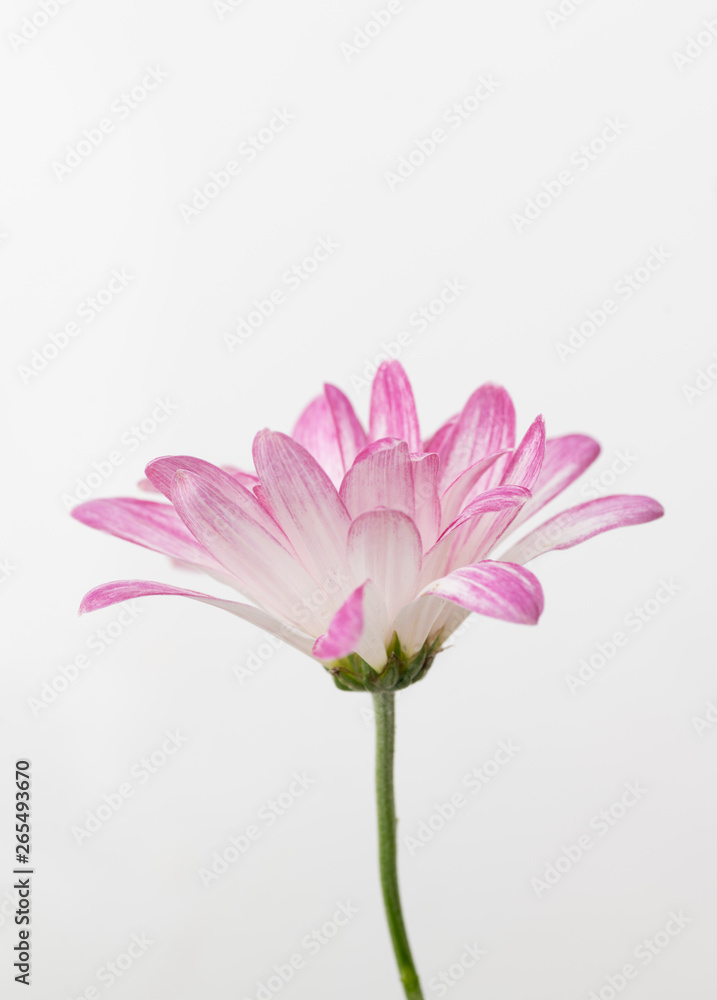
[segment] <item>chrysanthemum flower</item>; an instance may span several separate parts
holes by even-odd
[[[342,688],[392,690],[423,677],[436,652],[470,611],[524,625],[536,623],[544,606],[540,582],[524,565],[547,550],[566,549],[610,529],[654,520],[664,514],[660,504],[645,496],[608,496],[580,504],[543,523],[494,558],[494,549],[576,479],[596,458],[601,448],[590,436],[570,435],[546,440],[543,419],[537,417],[516,447],[514,407],[505,389],[489,383],[477,388],[460,411],[428,438],[422,439],[411,385],[400,363],[382,363],[373,383],[368,433],[344,393],[332,384],[303,411],[291,436],[262,429],[253,442],[254,473],[183,456],[157,458],[147,466],[145,487],[160,492],[168,502],[129,498],[92,500],[71,511],[81,522],[159,552],[228,584],[252,603],[242,603],[161,583],[132,580],[107,583],[86,594],[80,609],[85,612],[144,595],[178,595],[213,605],[261,627],[323,663]]]

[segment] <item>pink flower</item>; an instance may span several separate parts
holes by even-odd
[[[104,584],[84,596],[81,613],[146,595],[181,595],[227,610],[273,634],[325,664],[342,688],[402,687],[424,675],[438,649],[470,611],[516,623],[536,624],[544,606],[540,582],[523,564],[548,550],[568,548],[609,529],[653,520],[664,514],[660,504],[645,496],[609,496],[578,505],[546,521],[494,559],[487,558],[501,541],[562,491],[596,459],[600,449],[596,441],[580,434],[546,440],[542,417],[537,417],[516,447],[514,408],[506,390],[488,383],[475,390],[463,408],[428,439],[422,440],[411,386],[399,362],[382,363],[373,383],[368,434],[342,391],[331,385],[303,411],[291,436],[263,429],[256,435],[253,450],[255,474],[185,456],[157,458],[147,466],[144,487],[163,493],[169,503],[127,498],[93,500],[76,507],[71,514],[84,523],[162,553],[230,585],[253,603],[241,603],[163,584],[132,580]]]

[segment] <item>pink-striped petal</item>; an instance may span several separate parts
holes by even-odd
[[[130,498],[93,499],[72,509],[71,515],[83,524],[163,554],[184,563],[189,563],[219,571],[223,568],[196,539],[182,521],[173,507],[168,504]]]
[[[247,604],[219,599],[206,594],[150,581],[125,580],[107,583],[97,587],[88,592],[83,599],[80,608],[80,614],[97,610],[131,599],[149,596],[183,596],[225,610],[270,633],[302,652],[311,655],[314,638],[262,610]]]
[[[636,495],[615,495],[592,500],[564,511],[545,522],[516,544],[502,556],[502,560],[523,564],[543,553],[555,549],[566,549],[604,532],[616,528],[648,522],[661,517],[664,513],[662,506],[652,498]]]
[[[457,424],[460,414],[456,414],[448,420],[430,437],[426,439],[423,446],[423,450],[427,452],[433,452],[438,454],[443,466],[444,463],[446,451],[449,446]]]
[[[197,539],[236,580],[238,589],[256,603],[280,617],[318,633],[332,611],[325,607],[323,612],[305,603],[315,589],[314,582],[301,564],[243,509],[212,484],[200,477],[180,470],[176,473],[172,494],[172,500],[181,518]]]
[[[424,583],[443,576],[458,567],[476,562],[489,553],[518,511],[531,495],[524,487],[505,486],[486,491],[466,506],[457,519],[444,531],[430,551],[425,554],[421,578]]]
[[[423,548],[426,552],[435,542],[441,530],[441,502],[438,490],[438,481],[440,473],[440,461],[438,455],[434,453],[411,454],[414,489],[414,514],[413,518],[420,533]]]
[[[351,518],[328,475],[306,449],[287,435],[265,430],[256,435],[253,448],[255,465],[270,507],[302,563],[320,587],[325,587],[328,581],[346,574],[346,539]]]
[[[531,572],[513,563],[485,560],[476,564],[463,567],[438,580],[432,582],[422,591],[422,595],[433,595],[453,602],[473,612],[515,623],[536,624],[542,612],[544,600],[540,583]]]
[[[500,456],[510,455],[510,451],[503,451],[486,457],[471,465],[457,476],[444,490],[441,496],[441,531],[443,531],[455,520],[466,505],[485,491],[484,484],[485,474]]]
[[[502,387],[489,383],[478,388],[469,398],[456,424],[454,433],[444,455],[442,487],[446,486],[462,471],[480,459],[515,447],[515,412],[510,396]],[[484,490],[499,483],[508,460],[503,458],[495,462],[486,475]]]
[[[325,394],[322,394],[311,402],[301,414],[292,432],[292,438],[308,451],[325,471],[332,482],[338,489],[345,470],[334,417]]]
[[[531,490],[541,471],[545,450],[545,428],[542,416],[538,416],[529,428],[522,440],[513,453],[503,476],[501,485],[517,485]]]
[[[407,515],[396,510],[382,508],[365,512],[353,521],[348,532],[347,550],[350,568],[356,579],[371,579],[382,596],[391,622],[401,607],[413,599],[416,593],[422,558],[421,538],[415,523]]]
[[[328,630],[315,641],[312,655],[323,661],[332,661],[356,652],[374,669],[380,671],[387,662],[385,639],[388,621],[385,606],[374,584],[369,579],[354,590],[332,618]]]
[[[422,450],[416,406],[410,382],[401,364],[397,361],[386,361],[381,364],[373,381],[370,408],[370,437],[372,441],[387,437],[393,437],[406,441],[410,452],[417,452]]]
[[[171,500],[175,474],[179,471],[189,472],[210,484],[251,517],[287,549],[291,551],[291,545],[267,506],[261,503],[252,490],[242,483],[240,478],[204,460],[188,456],[166,456],[154,460],[147,466],[146,471],[150,479],[163,494]]]
[[[352,519],[357,517],[365,511],[381,506],[399,510],[413,517],[414,511],[414,487],[413,468],[407,443],[402,440],[390,440],[386,447],[381,440],[363,451],[346,474],[340,487],[340,496]]]
[[[532,496],[510,527],[510,533],[562,492],[595,461],[601,450],[599,443],[589,436],[576,434],[546,439],[544,457],[540,474],[531,489]]]
[[[357,455],[366,445],[368,441],[367,435],[358,418],[351,403],[344,393],[337,387],[331,384],[325,384],[324,390],[328,406],[336,429],[336,433],[342,460],[342,475],[351,466]]]

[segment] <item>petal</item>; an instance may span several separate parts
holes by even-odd
[[[455,430],[446,449],[442,485],[447,485],[462,471],[480,459],[504,450],[513,448],[515,443],[515,414],[513,404],[506,390],[496,385],[489,383],[478,388],[469,398],[455,426]],[[507,462],[505,458],[495,463],[487,476],[484,488],[489,488],[499,482]]]
[[[307,602],[315,587],[314,582],[299,561],[281,545],[241,507],[211,483],[192,473],[177,471],[171,498],[181,518],[198,540],[236,580],[237,588],[258,604],[282,618],[304,627],[308,632],[319,633],[333,610],[328,606],[322,612]]]
[[[543,417],[539,415],[531,425],[510,459],[502,479],[501,485],[517,485],[531,490],[541,471],[545,450],[545,429]]]
[[[130,498],[94,499],[72,509],[71,516],[86,525],[140,545],[180,561],[220,571],[222,567],[196,539],[184,524],[173,507],[167,504]]]
[[[171,500],[175,474],[180,470],[194,474],[224,494],[289,550],[291,546],[269,509],[262,504],[247,485],[242,483],[241,478],[244,474],[232,474],[204,460],[188,456],[167,456],[151,461],[146,469],[147,474],[158,490]],[[256,477],[250,477],[257,482]]]
[[[544,600],[541,585],[535,576],[521,566],[510,563],[485,560],[478,563],[460,568],[446,576],[429,584],[422,593],[438,596],[453,602],[473,612],[515,623],[536,624],[542,612]]]
[[[406,441],[410,452],[422,451],[417,412],[410,382],[401,364],[397,361],[386,361],[381,364],[373,381],[370,408],[370,437],[372,441],[387,437],[393,437]]]
[[[305,448],[317,461],[338,489],[345,470],[334,417],[325,394],[313,400],[301,414],[292,432],[292,438]]]
[[[342,475],[351,466],[357,455],[366,445],[368,441],[366,433],[357,417],[351,402],[339,388],[327,383],[324,387],[326,399],[333,419],[342,460]]]
[[[441,531],[443,531],[455,520],[466,505],[484,491],[484,475],[500,456],[509,455],[510,451],[503,451],[486,457],[471,465],[457,476],[444,490],[440,498],[441,506]]]
[[[386,439],[388,443],[381,440],[363,451],[346,474],[340,487],[340,497],[353,519],[365,511],[381,506],[403,511],[411,517],[414,513],[414,489],[413,468],[407,443],[402,440]]]
[[[357,653],[376,670],[380,670],[387,662],[385,639],[387,624],[386,608],[375,586],[368,580],[355,589],[334,615],[326,633],[319,637],[313,647],[313,655],[320,660],[329,661],[343,658],[353,652]]]
[[[424,443],[423,450],[427,452],[434,452],[438,454],[442,464],[444,464],[444,458],[452,437],[455,432],[455,427],[461,414],[456,414],[447,421],[429,438]]]
[[[551,549],[567,549],[600,533],[616,528],[648,522],[660,517],[665,513],[663,507],[652,498],[636,495],[615,495],[592,500],[564,511],[540,525],[503,555],[500,559],[522,564]]]
[[[525,488],[516,486],[503,486],[486,491],[466,506],[457,519],[447,528],[424,558],[421,580],[425,584],[431,580],[444,576],[455,568],[476,562],[491,550],[521,507],[531,496]]]
[[[440,461],[438,455],[434,453],[411,454],[414,491],[414,520],[421,536],[423,549],[427,551],[435,542],[441,530],[441,502],[438,491],[438,481],[440,473]]]
[[[95,588],[86,594],[82,601],[80,608],[80,614],[100,609],[134,598],[149,596],[173,595],[187,597],[226,610],[276,636],[295,648],[310,655],[314,641],[312,637],[260,609],[247,604],[219,599],[202,593],[150,581],[125,580],[107,583]]]
[[[345,548],[350,516],[327,474],[305,448],[286,435],[265,430],[256,435],[253,448],[255,464],[270,507],[301,561],[318,585],[323,588],[332,580],[346,574],[347,568]]]
[[[353,521],[348,532],[347,551],[350,567],[356,579],[370,579],[382,596],[388,612],[388,621],[391,622],[401,607],[413,599],[417,593],[422,554],[421,538],[415,523],[405,514],[396,510],[382,508],[365,512]]]
[[[597,457],[601,450],[598,442],[590,437],[577,434],[548,439],[545,444],[545,453],[540,473],[531,489],[532,496],[510,527],[511,532],[568,487]]]
[[[438,631],[434,627],[446,607],[453,607],[448,602],[438,597],[428,596],[422,596],[405,605],[398,613],[393,622],[393,626],[398,636],[402,649],[406,656],[413,656],[420,650],[431,634]]]

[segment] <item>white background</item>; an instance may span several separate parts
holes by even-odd
[[[258,985],[299,951],[307,962],[279,992],[288,998],[400,997],[376,874],[369,696],[339,693],[318,665],[215,609],[167,597],[138,600],[139,617],[106,646],[96,633],[118,619],[120,607],[77,618],[81,595],[106,579],[147,578],[203,589],[205,582],[145,550],[92,531],[68,517],[69,496],[115,451],[121,460],[91,496],[134,495],[147,460],[181,452],[249,467],[253,434],[265,425],[285,432],[325,380],[341,386],[366,418],[371,361],[404,330],[401,359],[412,380],[426,434],[456,410],[482,381],[497,381],[512,391],[522,431],[542,411],[550,435],[585,431],[601,440],[597,491],[647,493],[666,505],[666,518],[532,563],[546,591],[546,611],[535,629],[476,617],[422,683],[399,696],[399,836],[411,836],[457,791],[466,803],[424,848],[400,848],[407,921],[427,995],[504,1000],[587,1000],[630,962],[638,972],[622,993],[631,1000],[714,998],[716,728],[696,720],[717,719],[711,577],[704,554],[714,546],[712,475],[715,403],[715,106],[717,7],[692,0],[587,0],[559,23],[541,0],[486,4],[408,0],[360,51],[343,48],[384,4],[246,1],[224,12],[210,2],[68,2],[44,23],[39,5],[8,0],[2,8],[2,236],[4,440],[1,741],[0,976],[2,996],[27,995],[13,980],[11,777],[16,758],[31,758],[34,778],[33,996],[44,1000],[103,997],[241,1000],[261,996]],[[626,782],[640,782],[646,793],[553,887],[538,894],[533,884],[623,791]],[[224,339],[324,238],[339,248],[241,343]],[[208,887],[198,873],[248,825],[259,822],[261,838]],[[521,752],[475,795],[462,780],[510,738]],[[179,209],[235,156],[243,172],[189,219]],[[349,899],[359,912],[314,956],[301,940]],[[618,629],[630,640],[574,694],[566,682]],[[128,779],[134,794],[80,846],[73,831]],[[296,770],[314,783],[272,826],[256,819],[264,803],[289,788]],[[236,154],[241,142],[268,125],[276,108],[294,117],[252,163]],[[450,279],[466,289],[426,330],[408,322]],[[620,308],[571,354],[557,348],[610,296]],[[146,783],[130,776],[172,730],[187,740]],[[664,927],[674,909],[691,920],[647,965],[634,952]],[[400,183],[386,176],[438,126],[447,138]],[[616,295],[615,284],[644,264],[653,246],[669,257],[629,299]],[[78,312],[117,269],[133,277],[88,323]],[[71,170],[57,169],[84,135],[108,116],[114,129]],[[111,987],[104,966],[125,952],[134,933],[154,942]],[[150,67],[167,76],[131,113],[112,111]],[[574,180],[526,225],[515,218],[567,167]],[[599,136],[610,118],[622,133],[582,170],[572,154]],[[175,411],[140,442],[131,428],[150,418],[158,399],[169,399]],[[467,99],[472,112],[458,129],[442,118],[448,108]],[[625,619],[645,605],[657,612],[635,632]],[[459,967],[466,943],[485,951],[478,966]],[[578,482],[548,512],[588,498]],[[500,84],[480,105],[469,96],[490,76]],[[654,603],[663,579],[674,583],[671,600]],[[436,975],[452,966],[454,985],[439,988]],[[248,660],[264,664],[242,682]]]

